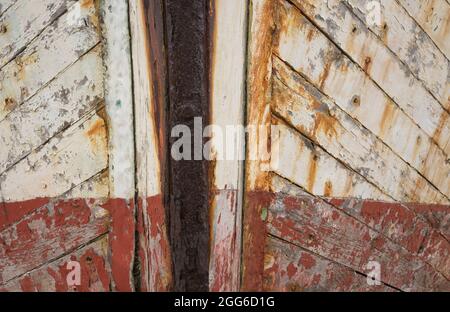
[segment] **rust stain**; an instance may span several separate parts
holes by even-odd
[[[449,113],[446,113],[448,112],[444,110],[441,114],[439,120],[438,125],[433,135],[433,138],[435,142],[440,142],[440,138],[442,134],[442,129],[443,131],[444,126],[448,125],[449,119]]]
[[[20,80],[24,80],[25,78],[26,70],[27,66],[28,66],[37,62],[38,58],[38,54],[39,53],[35,52],[29,55],[25,55],[16,59],[17,70],[16,71],[14,75]]]
[[[101,117],[106,115],[104,108],[97,113],[100,118],[94,121],[94,123],[85,131],[85,135],[89,140],[91,144],[92,149],[94,152],[105,151],[107,150],[108,142],[107,136],[108,134],[108,130],[105,121],[105,119]]]
[[[318,156],[314,154],[313,154],[310,160],[309,164],[309,168],[307,182],[307,190],[311,192],[313,191],[316,177],[317,169],[317,164]]]
[[[381,30],[380,36],[383,42],[386,43],[387,43],[388,39],[388,32],[389,28],[386,22],[384,22]]]
[[[372,64],[372,60],[370,56],[367,56],[365,59],[364,64],[364,68],[363,66],[364,72],[366,72],[368,75],[370,72]]]
[[[332,195],[333,189],[331,181],[327,181],[325,184],[324,191],[324,196],[326,197],[330,197]]]
[[[105,125],[105,124],[104,120],[100,118],[101,119],[97,119],[91,127],[86,131],[86,135],[89,137],[100,136],[104,133]]]
[[[307,38],[308,42],[312,42],[311,41],[313,38],[315,34],[315,32],[314,28],[312,28],[308,31]]]
[[[394,105],[391,100],[386,101],[386,105],[381,118],[380,125],[380,135],[383,135],[387,129],[391,127],[394,115]]]
[[[337,135],[337,132],[335,128],[336,124],[337,121],[332,117],[326,114],[326,113],[319,112],[315,114],[314,135],[316,135],[320,129],[326,136],[330,138]]]
[[[81,0],[80,3],[81,8],[89,8],[93,6],[94,6],[94,1],[92,0]]]
[[[333,61],[326,61],[323,72],[321,74],[319,78],[319,85],[321,90],[323,91],[324,86],[327,79],[329,75],[332,62]]]
[[[4,102],[3,107],[4,105],[4,110],[8,112],[8,111],[12,111],[15,107],[17,103],[13,98],[9,97],[5,99]]]

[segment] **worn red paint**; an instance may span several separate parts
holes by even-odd
[[[383,279],[388,283],[401,289],[432,290],[450,290],[448,279],[450,270],[449,244],[444,235],[425,216],[428,211],[448,212],[449,206],[387,203],[355,200],[320,199],[310,195],[294,196],[280,193],[264,192],[248,193],[245,205],[247,228],[244,250],[245,263],[242,290],[368,290],[357,271],[364,273],[364,264],[370,260],[379,260],[383,268]],[[171,274],[170,249],[166,234],[165,213],[162,196],[158,195],[144,199],[139,199],[137,232],[140,237],[139,246],[135,247],[135,222],[133,201],[122,199],[99,200],[95,199],[39,199],[22,203],[7,203],[8,207],[21,207],[14,218],[18,221],[11,222],[10,214],[3,214],[1,220],[5,227],[0,230],[0,290],[38,291],[43,290],[69,291],[118,290],[134,290],[132,271],[136,247],[141,264],[140,270],[141,290],[168,290],[171,286]],[[290,246],[299,254],[295,261],[286,262],[277,254],[273,255],[273,239],[269,234],[302,247]],[[70,259],[80,261],[82,272],[82,286],[69,288],[66,282],[67,270],[65,266]],[[218,257],[215,265],[217,278],[210,288],[218,290],[227,278],[234,278],[227,259]],[[230,254],[228,249],[236,243],[234,230],[229,230],[212,252]],[[98,247],[89,247],[102,237],[110,256],[106,257],[100,253]],[[95,207],[104,207],[110,214],[97,218],[93,212]],[[80,253],[76,249],[88,243]],[[228,199],[235,200],[235,196],[228,194]],[[393,290],[383,286],[378,290]]]
[[[256,192],[247,192],[244,205],[244,218],[243,257],[242,290],[247,291],[257,291],[262,289],[263,282],[264,262],[264,249],[266,237],[266,222],[263,218],[267,212],[274,198],[274,193],[260,191],[262,192],[254,191]]]
[[[235,291],[239,289],[240,285],[240,247],[237,238],[241,231],[240,225],[232,221],[236,220],[237,207],[238,203],[238,190],[227,189],[225,190],[216,190],[211,197],[213,200],[211,204],[212,208],[210,212],[211,224],[210,228],[211,232],[210,236],[211,242],[210,267],[210,291]]]
[[[401,289],[435,289],[450,289],[448,277],[450,271],[449,258],[449,242],[428,224],[402,205],[360,200],[359,205],[349,205],[347,201],[331,200],[335,205],[340,204],[339,209],[323,200],[308,194],[300,196],[291,196],[280,193],[276,194],[269,211],[268,232],[275,236],[318,254],[334,262],[346,265],[360,272],[364,272],[366,264],[372,260],[379,261],[384,269],[383,279],[388,283]],[[407,237],[420,235],[420,244]],[[413,226],[419,226],[419,232]]]
[[[134,256],[135,233],[134,206],[134,202],[129,200],[121,199],[111,199],[101,206],[110,212],[112,221],[110,234],[111,256],[111,266],[115,288],[119,291],[130,291],[134,290],[134,285],[132,277],[132,271]]]
[[[49,202],[49,198],[38,198],[19,202],[10,202],[0,203],[0,231],[9,225],[13,223],[18,221],[27,214],[45,205]]]
[[[134,252],[134,208],[133,201],[118,199],[101,200],[93,199],[48,199],[38,199],[31,201],[6,204],[2,207],[18,207],[23,209],[15,215],[16,222],[11,222],[12,218],[2,216],[2,224],[6,225],[0,232],[0,288],[7,284],[14,284],[14,280],[20,277],[20,283],[24,289],[31,289],[33,285],[38,285],[40,279],[51,279],[55,286],[55,290],[67,290],[63,288],[66,283],[63,271],[49,268],[45,273],[41,272],[33,278],[33,284],[27,276],[19,277],[40,267],[52,264],[54,260],[64,255],[69,255],[74,252],[80,247],[109,233],[108,246],[110,258],[102,260],[92,254],[86,253],[86,267],[82,267],[82,271],[87,277],[90,270],[100,271],[100,266],[106,271],[106,262],[111,266],[111,278],[103,273],[97,277],[106,290],[112,289],[120,291],[133,290],[133,280],[131,274]],[[111,213],[96,217],[94,210],[102,207]],[[87,290],[87,288],[81,288],[77,290]]]
[[[138,202],[137,212],[138,220],[137,228],[139,237],[138,253],[140,268],[140,291],[167,291],[171,289],[172,285],[172,272],[170,251],[170,247],[167,235],[167,225],[164,204],[162,195],[157,195],[144,199],[140,198]]]

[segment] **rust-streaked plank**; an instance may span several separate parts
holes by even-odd
[[[133,68],[136,153],[136,182],[138,198],[137,211],[138,253],[139,272],[140,278],[138,285],[140,291],[168,291],[172,286],[172,270],[171,255],[168,237],[168,227],[166,217],[165,186],[166,170],[165,166],[167,162],[166,155],[166,95],[164,37],[162,16],[163,12],[162,1],[139,1],[130,2],[130,12]]]
[[[346,56],[324,35],[320,32],[293,6],[283,2],[279,6],[279,22],[274,48],[277,55],[304,76],[353,118],[357,120],[386,143],[399,156],[414,167],[439,189],[448,198],[450,194],[450,165],[447,161],[447,157],[441,148],[396,105],[373,81]]]
[[[273,111],[314,142],[322,147],[334,157],[372,183],[392,199],[405,202],[446,203],[445,197],[424,178],[399,157],[379,139],[338,107],[335,103],[325,96],[279,59],[275,57],[273,61],[274,67],[273,89],[271,102]],[[327,180],[325,195],[332,196],[333,184]],[[358,194],[348,193],[347,197],[353,197]],[[329,176],[334,175],[333,170],[330,169]]]
[[[304,0],[294,0],[295,5],[324,32],[332,38],[333,42],[345,52],[398,106],[416,124],[448,155],[450,154],[450,129],[449,114],[441,105],[412,74],[373,33],[369,31],[359,19],[353,15],[344,2],[338,2],[334,5],[328,5],[324,1]],[[314,9],[310,8],[315,4]]]
[[[106,130],[104,119],[98,116],[96,112],[89,114],[64,132],[54,137],[42,148],[30,154],[16,165],[1,175],[0,179],[4,200],[10,202],[31,199],[38,197],[54,197],[58,196],[107,167],[108,161]]]
[[[247,112],[246,125],[256,126],[256,131],[250,132],[247,136],[245,171],[245,190],[243,212],[244,217],[243,234],[242,279],[241,289],[245,291],[256,290],[261,290],[263,285],[263,266],[265,231],[265,223],[261,216],[269,203],[271,195],[267,193],[269,187],[265,170],[269,167],[270,158],[262,159],[257,158],[267,153],[268,146],[267,129],[270,125],[270,102],[271,56],[272,52],[271,45],[274,26],[273,19],[274,2],[270,0],[252,0],[249,4],[248,61],[247,68]],[[258,126],[262,126],[266,133]]]
[[[277,127],[272,136],[272,147],[271,170],[276,173],[302,187],[313,194],[320,196],[335,197],[353,197],[365,199],[389,200],[387,196],[357,173],[347,168],[321,148],[314,146],[312,142],[282,122],[274,119],[274,123]]]

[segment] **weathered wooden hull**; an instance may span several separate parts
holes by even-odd
[[[181,1],[167,0],[0,0],[0,291],[450,291],[450,80],[449,1],[377,0],[214,0]],[[171,151],[178,142],[172,131],[181,124],[189,131],[193,159],[177,160]],[[79,263],[79,283],[69,283],[74,272],[71,263]],[[223,136],[227,127],[239,128],[231,139]],[[374,262],[380,270],[375,280],[371,280]],[[381,15],[368,19],[379,7]],[[201,135],[195,132],[201,119]]]

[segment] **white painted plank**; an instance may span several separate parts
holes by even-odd
[[[220,135],[212,130],[212,158],[214,166],[214,180],[210,213],[212,214],[212,230],[211,245],[213,251],[210,258],[210,288],[214,291],[238,291],[240,286],[240,269],[241,239],[240,230],[242,226],[242,201],[243,189],[245,145],[244,120],[245,104],[244,100],[245,86],[245,79],[247,19],[247,1],[216,0],[214,4],[214,31],[212,51],[211,103],[210,107],[211,123],[221,130]],[[236,130],[235,133],[226,130]]]
[[[245,1],[233,1],[221,0],[215,2],[215,35],[212,49],[212,71],[213,75],[211,89],[212,96],[211,113],[212,124],[219,126],[224,134],[227,126],[244,126],[244,100],[246,45],[246,17],[247,13]],[[218,190],[227,188],[234,189],[241,185],[242,171],[242,162],[245,146],[244,133],[240,133],[231,141],[235,144],[225,144],[225,138],[217,138],[218,147],[213,145],[213,149],[221,154],[216,154],[215,179],[215,185]],[[231,154],[230,149],[234,151],[232,155],[226,155],[227,151]]]
[[[0,143],[8,148],[0,149],[0,174],[12,165],[55,135],[75,122],[92,109],[103,99],[103,70],[101,45],[87,54],[61,74],[46,87],[29,100],[13,111],[4,119],[0,123]]]
[[[307,139],[303,137],[297,132],[281,122],[275,121],[276,129],[272,129],[272,141],[271,170],[283,177],[291,181],[314,195],[339,198],[351,197],[365,199],[369,199],[393,201],[377,188],[365,180],[359,175],[346,167],[320,148],[315,146]]]
[[[27,200],[39,197],[55,197],[60,195],[93,176],[107,167],[108,157],[105,121],[94,112],[73,125],[62,134],[56,136],[40,149],[32,153],[11,169],[0,176],[1,188],[6,202]]]
[[[377,26],[371,23],[367,23],[366,17],[367,11],[367,1],[363,0],[346,0],[353,11],[367,27],[378,36],[378,37],[403,63],[407,65],[414,75],[419,78],[426,87],[447,110],[450,110],[450,82],[447,77],[450,70],[450,64],[448,60],[442,52],[437,47],[431,39],[397,1],[387,0],[380,0],[382,22],[381,26]]]
[[[68,12],[52,24],[17,57],[14,61],[7,64],[0,72],[0,120],[4,119],[6,115],[33,95],[44,86],[59,73],[98,43],[100,39],[98,29],[96,14],[96,9],[94,3],[89,3],[85,7],[72,6]],[[76,14],[83,16],[86,23],[67,23],[67,17],[71,14]]]
[[[134,143],[133,112],[132,82],[131,53],[129,25],[128,0],[105,0],[101,2],[102,30],[103,35],[106,40],[104,60],[105,68],[105,103],[109,121],[109,152],[110,194],[113,198],[123,198],[127,199],[134,198],[135,186]]]
[[[332,44],[330,40],[323,35],[302,16],[299,11],[287,4],[280,5],[279,29],[277,35],[278,41],[274,43],[274,51],[278,55],[298,72],[305,76],[326,95],[332,99],[338,106],[385,142],[392,150],[421,173],[439,189],[446,197],[450,196],[450,164],[447,160],[448,158],[438,146],[430,139],[426,133],[398,108],[368,76]]]
[[[272,99],[272,110],[303,134],[318,144],[334,157],[340,160],[376,186],[392,199],[403,202],[449,203],[441,193],[399,157],[380,140],[356,121],[344,112],[334,103],[309,84],[300,76],[275,57],[273,61],[274,69]],[[335,173],[330,171],[329,176]]]
[[[18,2],[7,11],[0,19],[0,25],[3,25],[5,28],[3,33],[0,32],[0,69],[8,62],[19,52],[25,47],[40,33],[57,18],[66,11],[68,7],[75,3],[75,0],[42,0],[38,1],[32,0],[23,0]]]
[[[338,1],[333,5],[324,1],[306,0],[294,0],[295,4],[324,31],[332,38],[333,42],[346,52],[380,87],[383,91],[387,93],[402,110],[431,138],[436,141],[437,145],[448,155],[450,155],[450,120],[448,112],[441,105],[411,73],[373,33],[367,29],[364,25],[348,8],[342,1]]]
[[[445,54],[448,59],[450,58],[450,4],[444,0],[398,0],[399,2],[417,22],[428,34],[436,44]]]
[[[150,68],[149,60],[150,54],[147,38],[145,14],[142,1],[135,1],[130,4],[130,14],[132,45],[132,53],[134,84],[135,129],[136,151],[136,163],[138,170],[136,171],[137,189],[140,197],[144,198],[161,194],[161,182],[160,163],[158,155],[158,131],[156,130],[154,105],[158,104],[153,102],[153,77]]]

